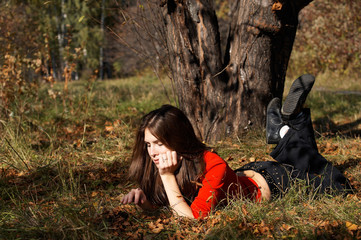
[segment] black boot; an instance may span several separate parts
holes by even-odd
[[[298,131],[302,130],[304,139],[308,141],[315,150],[318,151],[318,148],[315,140],[315,136],[311,118],[311,113],[309,108],[306,108],[302,109],[300,114],[295,118],[285,122],[289,127]]]
[[[266,130],[266,140],[268,144],[278,144],[281,138],[280,135],[280,130],[285,124],[283,123],[282,116],[280,112],[281,104],[281,102],[279,98],[275,98],[271,100],[271,101],[268,105],[267,109]]]
[[[287,120],[291,119],[297,116],[301,110],[303,105],[305,102],[308,94],[312,88],[313,84],[314,84],[315,78],[313,75],[308,74],[304,74],[295,80],[294,81],[286,98],[282,107],[281,112],[284,119]]]
[[[284,166],[289,169],[292,179],[298,178],[306,181],[316,189],[320,193],[328,192],[329,190],[338,192],[347,193],[351,192],[352,187],[342,173],[329,162],[319,153],[313,136],[312,127],[309,115],[305,114],[303,117],[298,119],[298,123],[294,122],[296,127],[289,129],[286,135],[282,138],[277,146],[270,154],[273,158]]]

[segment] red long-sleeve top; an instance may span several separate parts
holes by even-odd
[[[237,176],[236,174],[221,157],[216,154],[209,151],[206,151],[204,155],[205,165],[205,170],[203,175],[200,179],[202,186],[199,190],[198,194],[195,198],[191,205],[191,207],[193,214],[196,219],[206,217],[218,204],[227,203],[227,199],[231,199],[235,197],[245,197],[259,202],[261,198],[261,193],[259,187],[253,179],[243,176]]]

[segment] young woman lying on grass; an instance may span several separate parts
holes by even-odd
[[[244,197],[255,201],[268,200],[282,196],[287,190],[295,179],[303,179],[319,193],[329,192],[336,193],[346,193],[352,189],[347,180],[338,169],[319,154],[315,140],[310,114],[310,110],[302,107],[314,82],[314,76],[306,74],[295,80],[282,107],[280,99],[274,98],[269,104],[267,110],[267,123],[266,127],[267,143],[277,145],[270,155],[277,161],[253,162],[233,171],[223,159],[213,152],[197,138],[190,122],[183,112],[177,108],[169,105],[165,105],[145,115],[137,134],[130,171],[130,177],[137,181],[140,188],[133,189],[121,199],[121,204],[135,203],[145,210],[152,210],[162,206],[168,206],[179,215],[197,219],[206,217],[217,206],[224,204],[230,199]]]

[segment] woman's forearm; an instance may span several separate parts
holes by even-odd
[[[190,218],[194,218],[192,211],[190,207],[186,202],[184,198],[181,193],[174,174],[167,174],[165,175],[161,175],[161,178],[167,195],[170,206],[179,216],[185,216]]]

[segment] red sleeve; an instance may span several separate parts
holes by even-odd
[[[207,216],[212,209],[222,200],[225,193],[223,192],[222,187],[224,185],[224,181],[226,173],[227,165],[224,160],[214,153],[206,152],[205,157],[206,166],[205,173],[202,179],[202,186],[199,190],[198,194],[194,201],[192,202],[191,207],[193,214],[196,219],[201,218]]]

